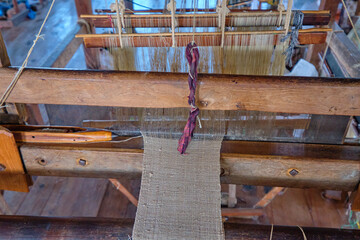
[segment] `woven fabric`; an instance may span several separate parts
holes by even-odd
[[[133,240],[145,240],[198,239],[217,240],[224,239],[224,234],[221,216],[220,161],[220,154],[221,140],[204,140],[200,141],[193,140],[189,146],[186,154],[181,155],[177,150],[178,140],[144,136],[144,153],[143,170],[139,202],[133,232]]]

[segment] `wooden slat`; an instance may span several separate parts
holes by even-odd
[[[223,183],[273,186],[302,188],[307,187],[340,190],[354,190],[360,180],[360,148],[352,146],[322,145],[286,143],[248,142],[232,141],[224,141],[221,152],[221,179]],[[91,144],[93,148],[87,148],[82,144],[59,147],[53,146],[23,145],[20,149],[28,174],[36,175],[87,177],[114,178],[125,177],[132,179],[141,177],[143,153],[139,140],[134,139],[133,150],[130,145],[132,141],[116,144],[111,143]],[[288,173],[294,168],[298,173],[293,176]],[[87,164],[79,165],[79,159],[85,160]],[[127,146],[126,150],[121,146]],[[42,158],[44,162],[39,162]]]
[[[356,45],[355,45],[337,25],[335,25],[335,29],[338,32],[334,32],[330,41],[329,44],[331,51],[335,56],[338,62],[342,68],[345,75],[351,77],[356,78],[360,78],[360,65],[359,67],[360,59],[360,52]]]
[[[284,188],[282,187],[275,187],[269,191],[261,200],[254,205],[255,208],[263,208],[267,206],[280,192],[284,190]]]
[[[131,236],[134,220],[126,219],[79,218],[51,218],[37,217],[11,216],[2,216],[0,219],[0,230],[3,238],[15,238],[17,239],[30,237],[36,239],[78,239],[87,238],[100,239],[106,237],[106,239],[127,239]],[[225,239],[230,240],[246,239],[253,240],[260,240],[269,239],[271,226],[230,223],[224,222]],[[307,239],[335,239],[339,240],[360,239],[360,231],[348,229],[314,228],[303,227]],[[303,239],[302,231],[297,227],[273,226],[273,239],[281,240],[290,239]]]
[[[221,212],[222,217],[252,217],[265,215],[263,209],[244,208],[223,208],[222,207]]]
[[[9,102],[55,104],[108,106],[164,108],[188,107],[187,99],[188,93],[187,74],[177,73],[90,71],[56,70],[42,69],[25,69],[21,78],[8,100]],[[360,115],[360,79],[340,79],[268,76],[247,76],[233,75],[199,74],[199,81],[197,105],[200,109],[214,110],[218,109],[227,110],[250,110],[272,112],[303,113],[331,115]],[[6,89],[14,74],[15,69],[3,68],[0,72],[0,93]]]
[[[125,27],[171,27],[171,15],[167,14],[154,14],[148,15],[140,14],[142,15],[127,14],[125,17]],[[225,21],[225,25],[228,27],[233,27],[244,26],[234,19],[240,17],[244,19],[248,17],[257,17],[266,15],[267,16],[279,16],[279,11],[251,11],[251,10],[244,13],[234,12],[228,14]],[[331,16],[329,11],[304,11],[304,16],[303,25],[328,25]],[[105,15],[101,14],[102,15],[80,15],[81,18],[91,21],[95,27],[102,28],[111,28],[115,25],[110,21],[116,22],[116,14]],[[211,14],[197,14],[195,20],[195,26],[208,27],[218,27],[218,14],[213,13]],[[193,22],[193,14],[176,14],[177,27],[192,27],[194,23]],[[282,15],[285,19],[285,14]]]
[[[15,140],[12,133],[6,129],[0,126],[0,190],[9,190],[14,191],[29,192],[28,184],[28,180],[24,170],[23,166]]]
[[[6,48],[4,40],[2,35],[0,31],[0,68],[3,67],[7,67],[11,65],[10,61]]]
[[[166,33],[162,34],[122,34],[122,40],[125,46],[134,47],[172,47],[172,39],[171,34]],[[120,47],[120,41],[117,35],[113,34],[85,34],[81,35],[76,35],[77,38],[83,38],[86,49],[87,48]],[[327,33],[331,29],[324,28],[322,29],[312,29],[300,30],[298,38],[299,43],[304,45],[311,44],[320,44],[326,42]],[[256,32],[226,32],[225,35],[224,46],[232,46],[236,44],[240,46],[248,46],[251,42],[251,37]],[[198,46],[220,46],[221,42],[221,32],[215,32],[211,33],[196,33],[194,37],[195,41]],[[176,33],[175,36],[176,46],[187,46],[187,44],[193,40],[193,33]],[[284,32],[285,31],[262,31],[255,34],[262,35],[275,34],[273,44],[275,45]],[[131,45],[126,45],[127,42]]]

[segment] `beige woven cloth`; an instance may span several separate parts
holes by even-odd
[[[221,215],[220,162],[220,154],[221,140],[193,140],[190,144],[185,155],[180,155],[177,150],[178,140],[173,139],[150,137],[144,136],[144,154],[143,171],[139,201],[133,232],[133,240],[145,240],[198,239],[217,240],[224,239],[224,233]]]

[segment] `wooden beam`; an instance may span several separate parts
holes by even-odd
[[[12,133],[6,129],[0,126],[0,190],[7,190],[25,192],[29,192],[28,185],[28,180],[26,175],[24,169],[15,140]]]
[[[279,193],[285,189],[284,187],[273,187],[268,193],[263,196],[263,198],[258,201],[254,206],[254,208],[263,208],[267,206]]]
[[[258,217],[264,215],[264,211],[263,209],[245,208],[222,208],[221,211],[221,216],[224,217]]]
[[[335,25],[336,32],[333,33],[332,38],[329,44],[332,53],[333,53],[342,69],[345,76],[356,78],[360,78],[360,52],[356,45],[353,43],[339,27],[339,26]]]
[[[56,70],[44,69],[25,69],[19,82],[8,99],[9,102],[28,103],[80,105],[163,108],[188,107],[187,99],[188,93],[187,74],[183,73],[128,72]],[[271,112],[300,113],[332,115],[360,115],[360,79],[339,79],[298,77],[228,75],[206,74],[199,74],[199,81],[197,105],[200,109],[211,110],[249,110]],[[16,69],[0,68],[0,92],[4,92],[15,73]]]
[[[88,238],[90,236],[95,239],[100,239],[107,235],[107,239],[128,239],[132,234],[134,219],[115,219],[93,218],[59,218],[41,217],[19,216],[0,216],[0,230],[3,238],[13,238],[18,239],[30,237],[36,239],[61,239],[65,238],[74,239]],[[243,239],[260,240],[269,239],[271,228],[269,225],[256,225],[232,223],[224,222],[225,240],[234,240]],[[360,231],[348,229],[314,228],[304,227],[303,229],[306,235],[307,239],[334,239],[341,240],[356,239],[360,238]],[[303,239],[303,234],[299,227],[281,226],[273,226],[273,239],[279,240],[292,239]]]
[[[0,68],[3,67],[7,67],[11,65],[10,61],[5,44],[3,37],[1,33],[1,30],[0,32]]]
[[[172,47],[172,40],[171,33],[155,34],[123,34],[122,39],[124,43],[129,43],[125,47]],[[244,32],[226,32],[225,35],[224,46],[231,46],[235,44],[242,46],[246,46],[250,44],[252,35],[267,35],[271,34],[275,35],[273,44],[275,45],[278,41],[278,38],[285,32],[281,30],[279,31]],[[76,35],[76,37],[84,39],[85,48],[120,47],[120,41],[117,35],[113,34],[84,34],[82,35]],[[306,45],[309,44],[320,44],[326,42],[327,32],[332,30],[327,28],[320,28],[316,29],[312,29],[300,30],[298,38],[300,44]],[[210,33],[196,33],[194,39],[198,46],[220,46],[221,42],[221,32],[212,32]],[[193,33],[175,33],[176,45],[178,46],[185,46],[193,40]]]
[[[307,187],[350,191],[354,190],[360,180],[360,147],[353,146],[286,143],[232,141],[223,141],[221,153],[221,179],[223,183],[232,184],[238,184],[259,185],[302,188]],[[20,150],[26,170],[31,175],[79,177],[119,178],[124,177],[132,179],[140,177],[142,172],[143,148],[141,137],[127,142],[108,142],[88,144],[39,144],[28,144],[20,146]],[[81,158],[85,164],[78,164]]]
[[[125,27],[171,27],[171,14],[151,14],[143,15],[127,14],[125,17]],[[240,17],[243,19],[260,17],[266,15],[266,17],[279,17],[279,11],[254,11],[250,10],[246,12],[232,12],[228,14],[225,21],[225,25],[228,27],[251,26],[249,23],[242,23],[236,20]],[[303,11],[304,15],[303,25],[328,25],[331,16],[329,11]],[[113,28],[116,18],[115,14],[106,15],[100,14],[102,15],[81,15],[80,17],[93,23],[95,27],[102,28]],[[197,14],[195,20],[195,25],[201,27],[218,27],[218,13],[211,13],[209,14]],[[193,20],[193,14],[176,14],[177,27],[191,27],[194,25]],[[264,22],[263,26],[267,26],[270,24]],[[285,18],[285,14],[283,14],[283,19]],[[260,22],[258,26],[262,26]],[[281,23],[284,24],[284,19]]]

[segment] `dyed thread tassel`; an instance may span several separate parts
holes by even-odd
[[[196,126],[196,121],[199,113],[199,109],[195,105],[195,97],[197,82],[197,69],[199,61],[199,51],[196,44],[192,42],[187,45],[186,50],[186,57],[188,61],[189,65],[189,72],[188,81],[190,92],[188,98],[188,102],[191,108],[190,109],[189,117],[184,129],[183,133],[179,141],[178,147],[178,151],[182,154],[184,154],[191,139]]]

